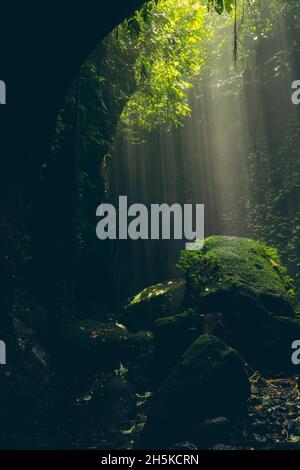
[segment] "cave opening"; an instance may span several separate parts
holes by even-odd
[[[9,278],[14,285],[9,329],[16,345],[13,356],[15,372],[9,369],[3,393],[7,401],[16,403],[14,414],[25,424],[15,433],[12,419],[2,434],[4,445],[26,448],[129,449],[141,447],[187,449],[263,449],[298,444],[298,382],[292,359],[292,346],[300,335],[296,288],[299,284],[299,162],[300,113],[294,98],[300,43],[300,3],[275,0],[150,0],[107,35],[80,66],[58,113],[50,154],[42,152],[36,162],[30,155],[24,166],[26,179],[34,167],[34,176],[16,198],[22,216],[17,224],[3,222],[8,241],[15,240],[11,256],[4,257]],[[133,237],[116,237],[117,220],[124,220],[124,207],[117,202],[125,197],[129,208],[167,208],[205,207],[205,240],[195,240],[194,249],[186,249],[184,236],[147,236],[146,228],[135,222]],[[103,207],[115,209],[110,220],[113,237],[97,236],[98,216],[103,216]],[[162,230],[167,235],[176,215],[167,210],[169,225]],[[277,410],[292,402],[291,410],[278,414]]]

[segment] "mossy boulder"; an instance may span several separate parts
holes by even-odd
[[[198,313],[196,309],[187,309],[187,310],[179,314],[158,319],[154,323],[153,334],[154,334],[156,374],[156,380],[161,381],[170,371],[176,362],[184,352],[203,332],[203,316]]]
[[[291,281],[281,263],[276,250],[256,241],[247,238],[218,236],[206,238],[203,248],[198,251],[183,251],[179,264],[187,271],[188,282],[187,289],[190,296],[205,312],[230,310],[243,307],[255,303],[274,315],[287,316],[294,316],[295,295]]]
[[[289,372],[292,367],[290,356],[292,341],[300,336],[300,320],[296,312],[295,295],[291,280],[288,276],[286,270],[281,264],[276,250],[246,238],[216,236],[206,239],[202,250],[198,252],[186,252],[181,255],[180,265],[187,270],[187,300],[202,313],[219,312],[227,333],[226,342],[238,350],[252,367],[263,371],[282,372]]]
[[[154,321],[160,318],[179,313],[182,307],[184,301],[186,284],[184,280],[179,279],[177,280],[172,280],[149,287],[137,294],[126,307],[123,320],[126,326],[132,331],[145,330],[152,330]]]
[[[155,321],[153,331],[155,348],[156,380],[162,380],[170,371],[180,357],[185,351],[200,335],[205,334],[215,335],[220,339],[226,339],[226,331],[222,321],[222,315],[217,313],[207,314],[200,314],[197,308],[190,308],[179,314],[159,319]]]
[[[192,440],[196,437],[201,440],[201,436],[195,436],[201,422],[207,418],[222,416],[234,419],[245,414],[247,400],[249,396],[249,383],[243,360],[237,352],[215,337],[207,335],[201,335],[183,354],[170,374],[163,382],[154,394],[150,408],[149,419],[143,431],[140,444],[140,448],[164,448],[174,442],[182,440]]]

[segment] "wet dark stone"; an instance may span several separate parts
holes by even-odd
[[[178,450],[191,451],[195,451],[199,450],[197,446],[194,444],[190,442],[187,441],[185,442],[178,443],[173,446],[170,447],[170,450]]]

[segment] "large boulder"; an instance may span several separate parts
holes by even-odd
[[[282,266],[275,250],[255,241],[245,238],[217,236],[206,239],[202,250],[193,252],[184,252],[181,258],[181,263],[187,271],[188,284],[187,289],[187,297],[190,304],[196,306],[199,312],[203,314],[214,312],[220,313],[226,330],[226,342],[239,351],[247,362],[254,368],[265,371],[286,372],[292,370],[291,355],[291,345],[294,340],[300,337],[300,320],[295,311],[294,292],[285,268]]]
[[[209,311],[240,310],[253,304],[275,315],[286,316],[294,316],[295,295],[285,268],[281,264],[276,250],[256,241],[247,238],[218,236],[214,236],[206,239],[202,249],[198,251],[182,252],[181,263],[188,272],[188,292],[190,296],[205,312]]]
[[[155,364],[155,376],[156,380],[161,381],[170,371],[180,357],[185,351],[200,335],[205,334],[215,335],[220,339],[226,339],[226,332],[222,321],[222,317],[219,313],[213,314],[200,314],[196,308],[190,308],[181,313],[156,320],[154,324]]]
[[[222,416],[234,419],[244,414],[246,410],[246,405],[249,394],[249,383],[243,360],[237,352],[215,337],[207,335],[202,335],[189,347],[179,360],[171,373],[163,382],[154,395],[151,403],[148,421],[143,431],[139,445],[142,448],[163,448],[175,442],[189,440],[201,442],[201,437],[198,433],[200,423],[207,418]]]
[[[176,280],[172,280],[149,287],[137,294],[126,307],[123,321],[132,331],[145,330],[152,330],[154,321],[159,318],[164,317],[178,313],[182,310],[182,306],[184,302],[186,284],[184,280],[180,279]]]
[[[203,316],[198,313],[196,309],[187,309],[187,310],[179,314],[158,319],[154,322],[153,335],[154,333],[155,355],[155,361],[156,381],[160,382],[164,378],[169,374],[172,368],[180,357],[185,351],[203,332]]]

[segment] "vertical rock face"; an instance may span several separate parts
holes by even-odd
[[[150,410],[150,416],[142,435],[140,446],[148,448],[162,448],[182,439],[201,439],[201,436],[195,436],[200,423],[205,419],[210,417],[221,416],[232,418],[243,415],[246,409],[246,403],[250,392],[248,379],[243,360],[237,352],[213,336],[202,335],[189,347],[179,360],[173,370],[154,394]]]

